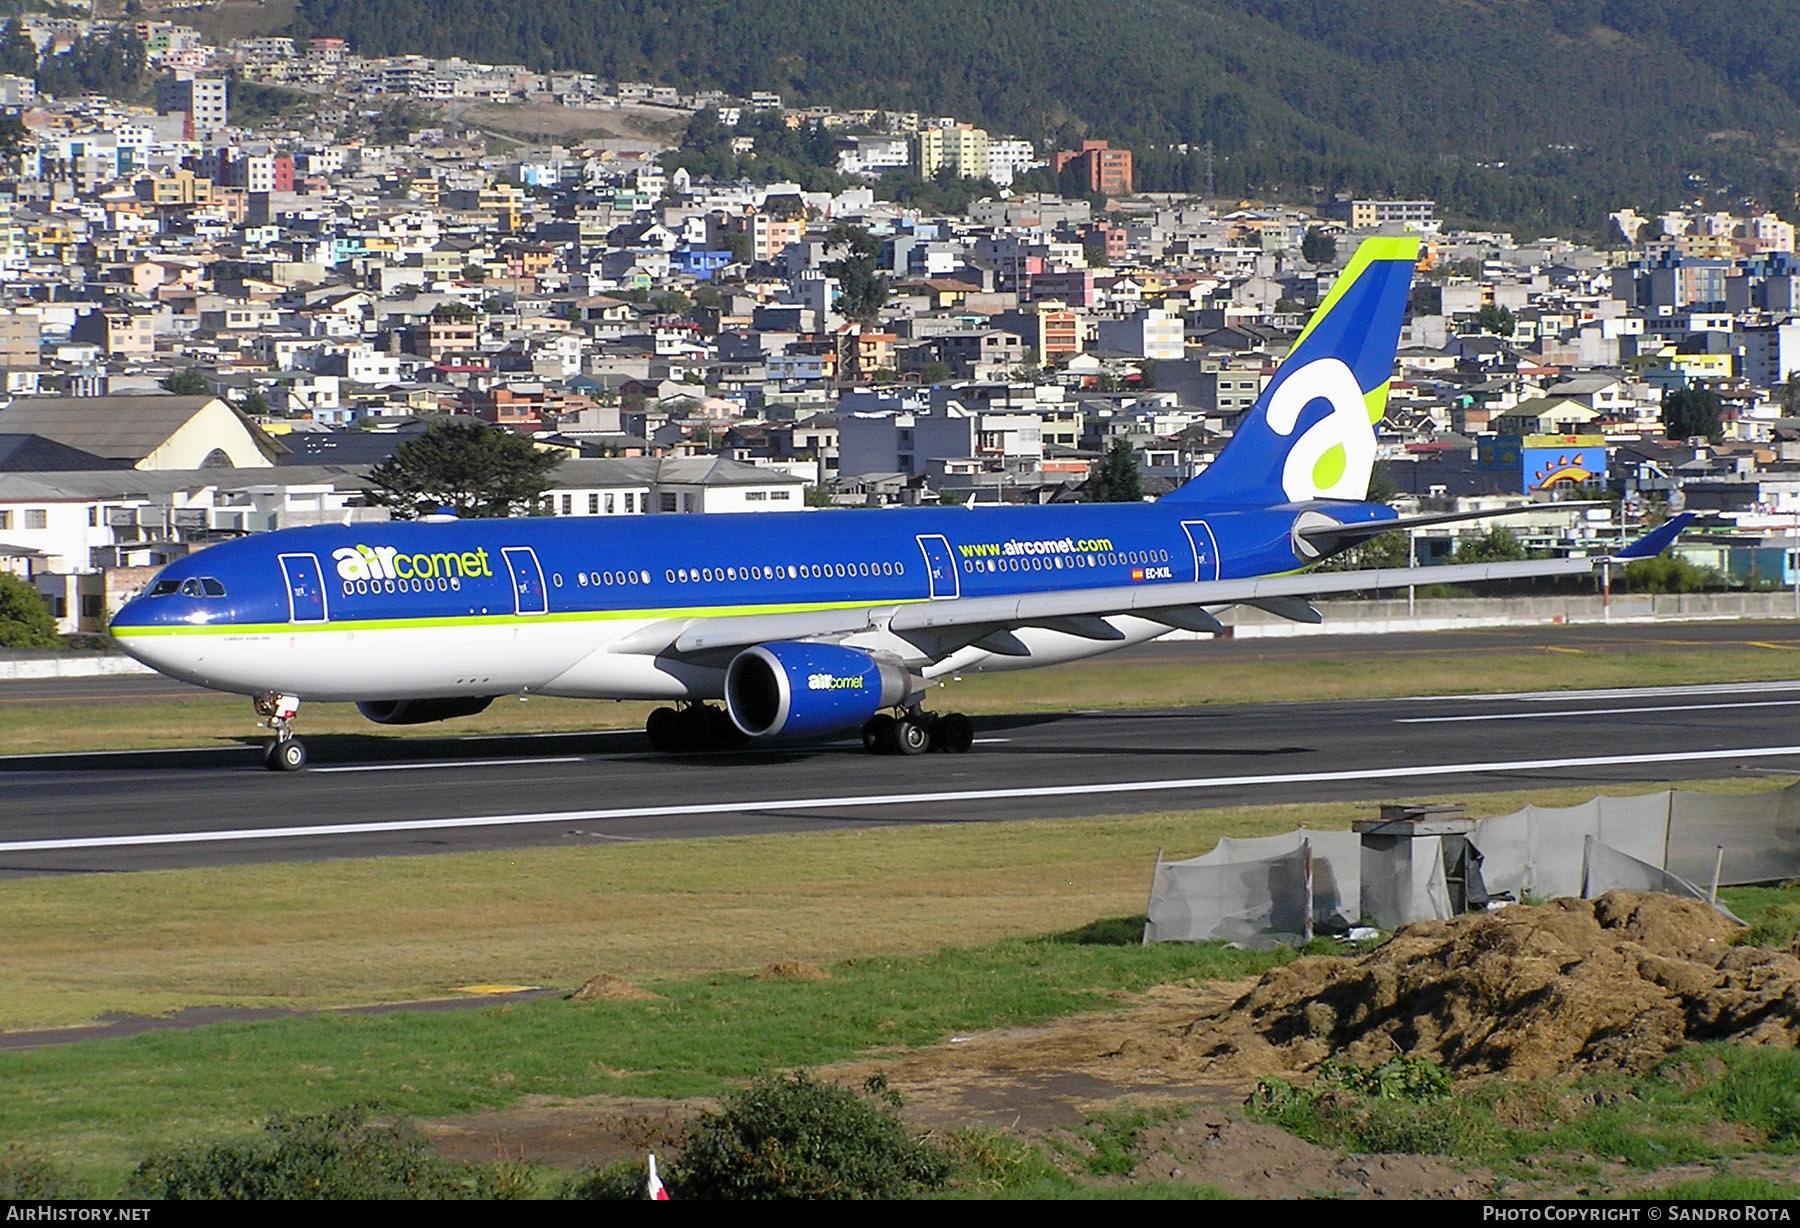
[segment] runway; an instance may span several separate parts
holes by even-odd
[[[961,823],[1282,802],[1387,800],[1519,788],[1800,772],[1800,681],[1742,685],[1452,697],[976,718],[977,746],[969,755],[869,756],[853,741],[762,751],[656,755],[636,733],[314,744],[313,768],[292,776],[265,772],[256,750],[154,751],[0,760],[0,877],[595,843],[916,823]]]

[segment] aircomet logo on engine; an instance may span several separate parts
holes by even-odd
[[[808,676],[807,684],[809,690],[864,689],[864,677],[860,675],[852,676],[838,676],[827,673],[815,673]]]

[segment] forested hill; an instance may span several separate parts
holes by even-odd
[[[607,78],[781,92],[789,102],[877,106],[952,114],[1046,141],[1100,136],[1136,148],[1144,187],[1193,190],[1201,183],[1201,157],[1170,148],[1212,142],[1220,193],[1310,195],[1317,191],[1436,196],[1452,213],[1535,228],[1600,227],[1606,212],[1623,204],[1658,207],[1711,192],[1793,212],[1800,133],[1800,5],[1774,0],[1357,0],[894,0],[431,0],[301,0],[296,32],[344,36],[363,54],[417,53],[595,72]]]

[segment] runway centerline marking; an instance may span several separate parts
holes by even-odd
[[[1447,723],[1515,720],[1541,720],[1572,717],[1664,712],[1703,711],[1800,706],[1800,699],[1733,703],[1670,705],[1510,713],[1470,714],[1404,718],[1394,718],[1394,723]]]
[[[1089,784],[762,800],[301,826],[156,833],[0,842],[0,853],[322,837],[605,821],[625,819],[828,809],[860,809],[1044,797],[1209,790],[1242,786],[1408,779],[1442,776],[1752,758],[1800,757],[1800,745],[1729,749],[1410,766],[1318,772],[1145,780]]]

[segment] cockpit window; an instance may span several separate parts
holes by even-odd
[[[156,582],[150,590],[148,595],[152,597],[160,597],[175,594],[180,588],[179,582],[172,579],[163,579]]]
[[[181,595],[189,597],[199,597],[203,594],[198,578],[190,578],[182,582],[180,589]]]
[[[225,588],[221,582],[211,577],[201,577],[201,584],[205,595],[209,597],[223,597],[227,594]]]

